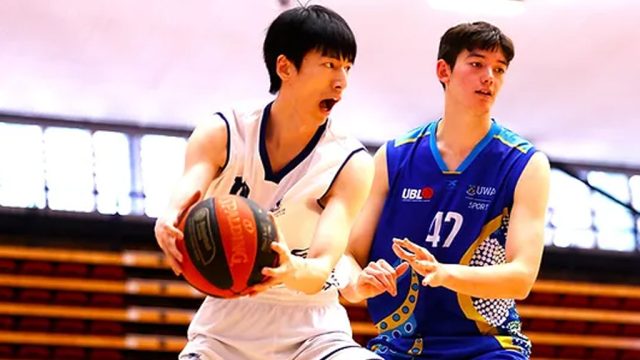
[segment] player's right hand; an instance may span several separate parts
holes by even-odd
[[[179,239],[182,241],[184,236],[182,231],[178,227],[183,218],[187,215],[188,210],[201,198],[201,191],[197,191],[189,196],[178,211],[170,211],[165,215],[158,218],[155,224],[154,231],[157,243],[164,253],[166,260],[172,269],[176,276],[182,273],[181,263],[183,259],[181,252],[178,249],[176,243]]]
[[[355,289],[358,295],[366,299],[376,296],[384,292],[388,292],[393,296],[397,296],[397,278],[404,274],[409,267],[409,263],[403,262],[395,268],[392,266],[384,259],[380,259],[374,262],[370,262],[362,271],[358,276]]]
[[[180,275],[182,271],[181,270],[182,255],[177,248],[176,243],[177,239],[183,239],[183,233],[177,227],[177,216],[165,216],[157,218],[154,229],[156,240],[159,246],[165,254],[165,259],[172,269],[175,275]]]

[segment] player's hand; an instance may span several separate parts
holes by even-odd
[[[295,281],[299,274],[303,272],[306,265],[306,260],[303,258],[292,254],[281,231],[278,227],[274,217],[272,213],[269,213],[269,217],[276,226],[277,241],[275,241],[271,244],[271,248],[277,253],[279,262],[278,266],[274,268],[266,267],[262,269],[262,274],[269,277],[269,279],[264,285],[269,287],[282,284],[291,288],[288,284],[291,282]]]
[[[304,265],[304,259],[300,257],[291,254],[290,250],[287,245],[283,234],[278,227],[273,214],[269,213],[268,215],[275,227],[276,235],[276,241],[271,243],[271,248],[278,254],[278,266],[274,268],[266,267],[262,269],[262,274],[268,277],[265,282],[255,285],[242,292],[243,295],[254,296],[274,286],[282,284],[286,285],[287,281],[293,279],[295,275]]]
[[[166,260],[176,275],[180,275],[182,271],[181,264],[182,260],[182,255],[175,244],[177,240],[183,240],[184,234],[178,227],[183,217],[187,215],[187,211],[199,200],[201,195],[200,191],[195,191],[186,201],[178,212],[171,212],[158,218],[155,224],[154,231],[157,243],[164,253]]]
[[[417,245],[406,238],[402,239],[394,238],[393,241],[392,249],[399,258],[406,261],[417,273],[423,276],[422,285],[425,286],[429,285],[435,287],[440,286],[442,282],[439,275],[440,275],[441,264],[436,259],[426,248]]]
[[[384,292],[388,292],[393,296],[397,296],[397,278],[406,272],[410,265],[406,261],[394,268],[385,259],[380,259],[375,262],[370,262],[357,277],[355,288],[356,293],[362,298],[367,299],[378,295]]]

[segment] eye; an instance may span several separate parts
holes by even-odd
[[[479,62],[472,62],[470,63],[472,67],[478,68],[482,66],[483,65]]]
[[[503,74],[507,71],[506,70],[505,68],[497,68],[496,67],[495,72],[499,74]]]
[[[329,69],[331,69],[335,68],[335,67],[334,63],[330,62],[326,62],[322,65]]]
[[[346,72],[348,73],[350,71],[352,67],[351,65],[348,65],[344,67]]]

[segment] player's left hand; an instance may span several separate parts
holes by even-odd
[[[394,238],[393,241],[392,249],[399,258],[409,263],[410,266],[419,274],[423,276],[422,285],[436,287],[442,285],[441,274],[441,265],[431,253],[427,249],[412,242],[406,238],[402,239]]]
[[[282,284],[287,285],[288,282],[294,279],[295,275],[305,267],[305,259],[298,256],[292,255],[280,230],[277,226],[273,215],[269,212],[269,216],[276,227],[277,241],[271,242],[271,248],[277,253],[279,261],[278,266],[274,268],[266,267],[262,269],[262,274],[269,277],[265,282],[255,285],[247,290],[242,294],[253,296],[270,288]]]

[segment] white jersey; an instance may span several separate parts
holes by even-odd
[[[354,342],[346,310],[339,304],[337,288],[348,279],[347,271],[341,277],[338,265],[324,288],[317,294],[310,295],[290,290],[283,286],[277,286],[252,297],[243,297],[229,300],[207,297],[192,320],[188,332],[189,341],[179,356],[181,360],[219,360],[236,359],[257,360],[378,359],[382,359]],[[245,112],[234,110],[217,114],[228,124],[228,160],[219,176],[208,189],[207,197],[232,193],[250,198],[266,209],[273,210],[277,223],[294,255],[305,256],[310,248],[322,208],[319,200],[327,193],[343,166],[354,153],[365,149],[358,141],[337,131],[330,120],[320,127],[305,149],[278,173],[272,172],[265,148],[265,131],[270,109],[270,104],[263,110]]]
[[[250,198],[263,208],[273,212],[278,226],[285,238],[288,246],[294,255],[306,257],[311,244],[322,209],[320,201],[329,190],[333,182],[344,165],[354,153],[365,149],[358,140],[336,129],[330,118],[321,126],[304,149],[288,164],[278,172],[272,172],[266,148],[265,139],[266,126],[271,105],[264,108],[250,112],[234,110],[215,114],[227,122],[229,139],[227,149],[228,159],[219,177],[212,183],[207,192],[207,198],[230,193]],[[309,296],[302,293],[289,290],[282,286],[274,288],[257,296],[267,298],[273,297],[279,301],[319,301],[337,298],[337,287],[344,286],[348,275],[335,270],[323,290],[318,294]]]

